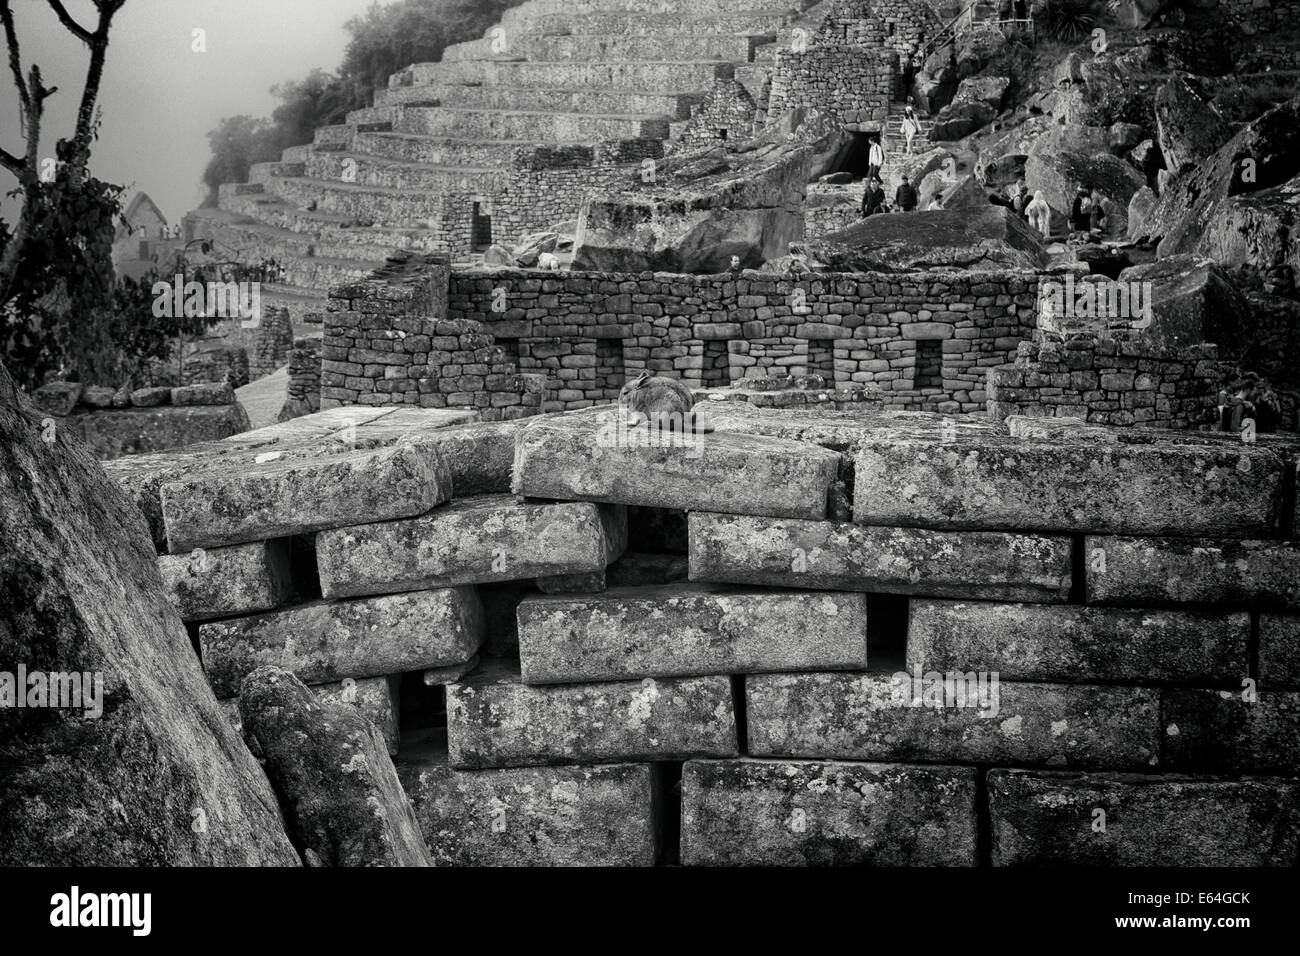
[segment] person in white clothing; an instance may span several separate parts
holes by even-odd
[[[912,155],[914,138],[919,134],[920,130],[919,122],[916,117],[912,106],[908,105],[901,123],[901,130],[905,138],[907,154]]]
[[[1031,226],[1039,231],[1045,238],[1050,235],[1051,225],[1051,209],[1045,199],[1043,193],[1040,189],[1035,194],[1033,199],[1026,208],[1025,212]]]
[[[884,162],[884,152],[880,142],[879,136],[872,136],[868,160],[869,167],[867,178],[868,183],[879,175]]]

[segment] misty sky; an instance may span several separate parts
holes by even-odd
[[[343,24],[353,16],[363,14],[373,0],[128,0],[114,20],[99,102],[104,115],[100,138],[92,150],[91,169],[99,179],[145,190],[173,224],[203,200],[201,176],[209,157],[207,134],[226,115],[268,116],[276,103],[268,90],[277,83],[303,77],[314,68],[336,69],[348,39]],[[88,61],[88,50],[68,34],[43,0],[14,0],[15,16],[25,76],[33,61],[41,67],[45,86],[57,85],[61,90],[46,101],[42,155],[52,155],[56,139],[71,135]],[[0,146],[19,156],[23,151],[16,95],[7,65],[0,74]],[[88,0],[66,0],[70,13],[90,30],[95,26],[94,7]],[[206,30],[207,53],[191,50],[195,28]],[[0,169],[0,192],[9,192],[17,181]],[[4,200],[3,216],[11,222],[18,208],[15,200]],[[135,191],[131,187],[123,198],[124,204]]]

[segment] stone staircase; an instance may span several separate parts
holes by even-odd
[[[263,292],[273,304],[288,305],[297,320],[322,309],[329,286],[356,279],[379,267],[395,250],[442,251],[467,259],[488,237],[499,242],[577,215],[584,189],[605,185],[621,162],[629,176],[645,157],[662,155],[664,142],[719,77],[759,83],[800,14],[815,5],[809,0],[573,0],[532,0],[510,10],[484,38],[447,47],[441,62],[415,64],[393,76],[369,108],[352,112],[343,124],[317,129],[312,143],[286,149],[280,161],[254,165],[247,182],[221,186],[217,208],[196,210],[187,218],[188,238],[211,238],[228,258],[274,258],[286,267],[286,284]],[[563,169],[553,181],[534,171]]]

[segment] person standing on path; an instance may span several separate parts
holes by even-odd
[[[913,142],[915,137],[919,134],[920,130],[919,122],[916,117],[912,106],[909,104],[906,108],[901,124],[901,130],[905,138],[907,155],[910,156],[913,154]]]
[[[879,177],[882,168],[884,163],[884,152],[880,142],[879,134],[871,136],[868,160],[868,173],[867,177],[868,181]]]
[[[918,201],[918,194],[905,175],[904,175],[896,192],[895,201],[896,207],[904,212],[911,212],[916,208]]]

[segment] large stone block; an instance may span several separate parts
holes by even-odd
[[[728,513],[817,518],[825,517],[828,490],[837,477],[840,455],[827,449],[778,439],[722,433],[692,434],[676,445],[670,437],[648,438],[639,444],[625,439],[646,429],[621,430],[613,415],[533,423],[521,431],[517,438],[513,492],[537,498],[598,501],[687,510],[707,510]]]
[[[483,641],[483,609],[473,587],[455,587],[344,602],[318,602],[263,615],[201,625],[199,630],[204,666],[217,697],[235,696],[241,679],[259,666],[271,664],[290,670],[305,683],[314,684],[388,675],[451,665],[469,659]]]
[[[1128,774],[1087,774],[1009,769],[991,771],[987,777],[992,831],[993,865],[999,866],[1294,866],[1300,846],[1300,783],[1292,779],[1260,778],[1236,780]]]
[[[1248,673],[1248,648],[1251,624],[1249,613],[1204,613],[1195,611],[915,600],[910,605],[906,661],[909,668],[919,664],[923,670],[998,671],[1002,679],[1078,683],[1094,681],[1160,681],[1183,682],[1237,680]]]
[[[1282,608],[1300,608],[1300,543],[1284,541],[1243,541],[1202,539],[1107,537],[1088,537],[1085,544],[1087,566],[1086,585],[1088,603],[1142,606],[1161,603],[1205,603],[1237,605],[1251,604]]]
[[[657,850],[656,767],[650,764],[621,764],[456,771],[448,766],[445,738],[440,745],[431,741],[404,750],[397,764],[399,776],[411,800],[436,866],[653,866]]]
[[[626,514],[624,508],[582,502],[526,503],[506,494],[459,500],[417,518],[335,529],[317,534],[317,558],[323,595],[327,598],[386,593],[463,584],[521,580],[554,575],[603,571],[626,547]]]
[[[455,496],[459,498],[475,495],[509,492],[513,464],[515,436],[523,425],[523,420],[460,425],[445,428],[419,438],[418,444],[435,446],[439,454],[448,464]]]
[[[1281,456],[1267,449],[1248,446],[1049,444],[987,438],[971,442],[900,441],[862,447],[856,458],[854,520],[860,524],[960,529],[1067,531],[1121,534],[1262,536],[1278,529],[1286,464]]]
[[[1070,538],[993,532],[937,532],[924,529],[873,527],[834,522],[691,512],[689,519],[691,580],[916,595],[1033,601],[1066,601],[1072,585]]]
[[[517,670],[505,665],[489,665],[465,680],[447,686],[448,747],[451,766],[462,769],[583,763],[612,763],[736,756],[738,745],[731,681],[723,676],[532,687],[521,682]]]
[[[341,682],[315,685],[310,688],[318,699],[350,704],[370,720],[380,732],[391,755],[397,755],[400,735],[399,720],[400,697],[399,693],[400,677],[395,675],[390,677],[366,678],[360,680],[346,679]],[[242,735],[243,730],[238,698],[223,699],[219,703],[236,730]],[[246,738],[246,743],[256,744]],[[261,756],[255,749],[255,756]]]
[[[1159,749],[1159,693],[1153,689],[1002,681],[990,675],[956,674],[944,685],[946,675],[916,672],[908,682],[885,675],[827,673],[783,675],[751,675],[745,679],[749,753],[758,756],[828,759],[1024,764],[1087,769],[1140,769],[1156,765]],[[977,676],[988,678],[978,687]]]
[[[972,768],[874,763],[825,763],[747,760],[691,761],[684,764],[682,784],[682,862],[686,865],[871,865],[974,866],[976,862],[976,771]]]
[[[227,469],[209,469],[191,478],[180,478],[162,486],[162,511],[171,553],[312,532],[351,524],[360,513],[376,521],[416,516],[451,498],[451,482],[448,467],[436,451],[400,442],[396,447],[313,460],[276,460],[255,464],[240,462]]]
[[[1268,688],[1283,687],[1300,687],[1300,616],[1263,614],[1260,618],[1259,651],[1259,675],[1261,685]]]
[[[288,542],[282,540],[208,549],[196,549],[188,555],[163,555],[156,560],[164,584],[184,621],[196,621],[250,614],[279,607],[289,596],[291,589]]]
[[[1168,687],[1164,692],[1162,764],[1170,769],[1212,772],[1276,772],[1290,774],[1300,774],[1300,692],[1256,692],[1248,685],[1236,691]]]
[[[865,669],[867,613],[865,595],[836,592],[749,590],[682,584],[657,587],[616,589],[599,595],[533,597],[520,603],[518,614],[522,679],[531,685],[640,678],[809,670]]]

